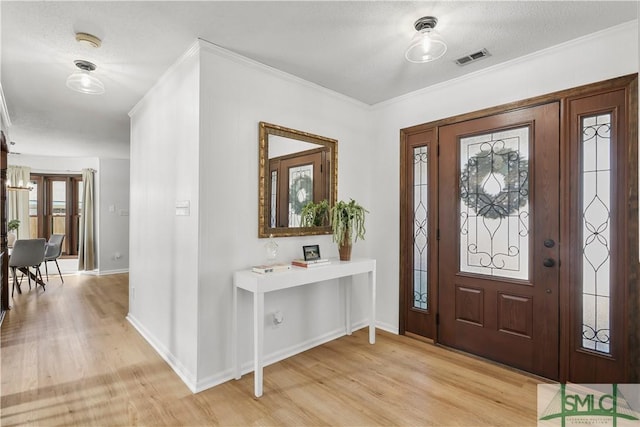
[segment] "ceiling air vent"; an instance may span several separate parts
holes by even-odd
[[[461,66],[466,65],[470,63],[478,60],[485,57],[490,56],[490,53],[485,49],[483,49],[479,51],[462,57],[455,60],[455,63]]]

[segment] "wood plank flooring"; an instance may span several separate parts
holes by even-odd
[[[52,275],[46,293],[23,285],[23,295],[16,294],[1,329],[0,352],[0,422],[1,426],[38,425],[121,426],[125,425],[172,426],[222,425],[345,426],[522,426],[536,425],[536,378],[496,365],[410,338],[379,332],[375,346],[368,345],[366,330],[362,330],[265,368],[264,397],[253,398],[253,378],[252,374],[193,395],[169,367],[126,321],[128,297],[128,275],[99,276],[66,276],[64,285]]]

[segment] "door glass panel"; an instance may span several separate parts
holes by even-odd
[[[460,271],[500,277],[528,280],[529,274],[529,126],[509,130],[462,138],[459,140],[460,158]]]
[[[64,243],[69,242],[75,240],[75,245],[74,252],[76,255],[79,251],[79,246],[80,226],[80,222],[79,218],[83,213],[84,186],[83,182],[83,180],[76,181],[77,188],[77,192],[76,196],[77,200],[77,215],[74,219],[75,229],[76,232],[75,239],[71,239],[70,236],[66,239]],[[70,246],[73,243],[69,243]]]
[[[308,165],[298,166],[289,168],[289,201],[288,205],[289,213],[289,227],[299,227],[301,218],[300,214],[303,208],[308,202],[313,201],[313,163]]]
[[[78,208],[77,215],[82,215],[83,198],[83,194],[84,190],[83,189],[83,181],[77,181],[77,194]]]
[[[414,219],[413,240],[413,292],[414,296],[413,303],[414,308],[428,310],[428,274],[427,276],[429,238],[428,229],[428,146],[423,146],[414,148],[414,173],[413,178],[414,196],[413,215]]]
[[[610,128],[611,124],[611,114],[597,115],[581,119],[582,138],[581,151],[582,169],[581,173],[582,185],[582,228],[583,232],[582,283],[583,302],[582,313],[583,320],[582,337],[582,344],[584,348],[610,354],[610,260],[611,162],[610,158],[611,146]]]
[[[273,170],[275,171],[271,171],[271,182],[270,186],[271,190],[270,199],[271,199],[270,206],[270,219],[269,223],[271,228],[276,227],[277,209],[277,171]]]
[[[52,234],[66,234],[66,213],[67,215],[66,185],[66,181],[51,181],[52,188],[51,211],[51,221],[52,219],[51,230]],[[66,251],[67,238],[63,244],[63,249]]]
[[[38,181],[30,181],[30,185],[32,189],[29,193],[29,216],[30,238],[34,239],[39,236],[38,223]]]

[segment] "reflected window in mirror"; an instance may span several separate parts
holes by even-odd
[[[310,202],[319,203],[326,199],[331,207],[337,196],[337,140],[331,139],[288,128],[261,122],[260,128],[259,219],[259,237],[267,237],[272,234],[276,236],[293,236],[317,234],[327,234],[331,232],[329,225],[309,227],[301,227],[301,211]]]

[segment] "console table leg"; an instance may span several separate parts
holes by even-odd
[[[376,307],[376,276],[375,270],[368,273],[370,285],[371,307],[369,322],[369,340],[370,344],[375,344],[375,329]]]
[[[238,322],[238,289],[234,282],[233,288],[232,325],[232,355],[234,366],[234,376],[237,381],[241,378],[241,373],[239,357],[239,353]]]
[[[345,324],[346,334],[351,336],[352,332],[351,311],[351,299],[352,287],[350,278],[340,278],[340,283],[341,281],[344,288],[345,298]]]
[[[263,395],[263,355],[264,333],[264,293],[260,292],[255,292],[254,295],[254,393],[257,398]]]

